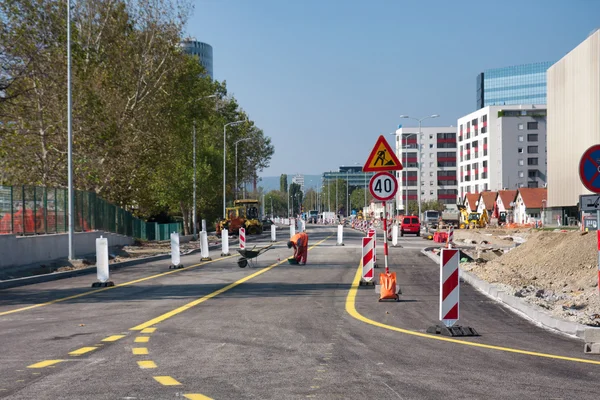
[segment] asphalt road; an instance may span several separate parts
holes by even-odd
[[[285,259],[291,254],[282,241],[258,258],[258,267],[241,269],[236,265],[236,256],[221,258],[219,252],[212,253],[213,261],[200,265],[200,255],[182,257],[183,270],[168,270],[168,260],[125,268],[112,273],[115,288],[91,289],[95,277],[90,275],[0,291],[0,398],[19,399],[354,399],[433,399],[445,397],[476,399],[597,399],[600,376],[600,357],[583,355],[583,342],[540,329],[503,308],[465,284],[461,285],[461,325],[473,326],[482,336],[452,340],[424,334],[428,326],[437,324],[439,267],[418,251],[430,243],[414,237],[400,238],[401,247],[390,248],[390,269],[397,272],[402,291],[401,302],[379,302],[372,286],[358,286],[356,276],[360,258],[360,233],[347,229],[343,247],[335,245],[335,228],[308,225],[311,247],[306,266],[288,265]],[[284,241],[288,229],[277,231]]]

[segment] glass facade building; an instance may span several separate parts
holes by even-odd
[[[555,62],[541,62],[486,70],[477,76],[476,83],[477,110],[487,106],[532,104],[530,105],[542,105],[546,104],[546,72]]]
[[[206,43],[200,42],[193,39],[187,39],[182,41],[180,45],[181,49],[187,54],[197,57],[199,62],[204,68],[209,76],[214,80],[213,73],[213,50],[212,46]]]

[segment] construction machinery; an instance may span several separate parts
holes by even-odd
[[[259,201],[252,199],[242,199],[234,201],[234,207],[226,207],[226,212],[227,218],[217,222],[216,227],[216,234],[219,238],[223,229],[227,229],[229,234],[239,235],[239,229],[243,226],[246,230],[246,234],[253,235],[262,233],[263,227],[259,217]]]
[[[469,229],[480,228],[486,227],[489,223],[489,216],[487,210],[484,209],[481,213],[475,212],[470,213],[468,216],[468,223]]]
[[[461,218],[462,213],[460,207],[465,207],[463,206],[448,205],[446,209],[441,213],[441,229],[446,228],[450,226],[457,228],[461,227]]]

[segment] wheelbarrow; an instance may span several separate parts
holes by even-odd
[[[237,263],[240,268],[245,268],[250,262],[250,266],[256,266],[256,260],[259,255],[265,252],[271,248],[273,245],[272,243],[271,245],[264,247],[256,249],[256,246],[249,250],[247,249],[238,249],[239,254],[243,256],[238,259]]]

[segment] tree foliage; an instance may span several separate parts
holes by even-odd
[[[287,194],[288,189],[288,185],[287,174],[281,174],[280,179],[280,191],[282,192],[286,192]]]
[[[234,141],[244,138],[250,139],[238,148],[238,175],[241,182],[253,179],[268,165],[274,151],[271,141],[251,120],[232,97],[228,97],[225,83],[210,81],[195,58],[183,54],[179,48],[190,9],[189,3],[172,0],[82,0],[74,3],[72,11],[72,113],[74,184],[76,189],[94,191],[106,199],[131,210],[142,217],[165,211],[182,215],[189,225],[193,193],[193,131],[196,130],[197,201],[200,218],[218,218],[222,204],[223,152],[223,126],[230,121],[245,120],[249,122],[228,129],[226,141],[227,202],[233,198],[235,164]],[[0,184],[27,184],[63,187],[67,185],[67,112],[66,3],[47,0],[1,0],[0,5],[0,172]]]

